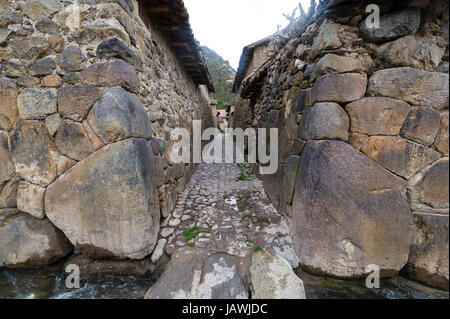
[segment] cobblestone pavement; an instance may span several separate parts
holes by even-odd
[[[249,166],[234,164],[209,164],[201,163],[198,167],[190,182],[183,193],[179,197],[174,212],[162,222],[159,242],[154,254],[156,261],[162,254],[163,250],[169,255],[173,254],[175,250],[188,245],[207,249],[213,253],[224,252],[235,256],[246,257],[263,248],[272,251],[286,259],[294,268],[298,267],[298,261],[292,246],[292,242],[285,219],[278,214],[265,193],[262,182],[253,174],[249,170]]]

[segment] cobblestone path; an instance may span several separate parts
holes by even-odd
[[[205,248],[213,253],[226,253],[240,257],[246,257],[261,249],[271,250],[283,257],[295,268],[299,265],[293,247],[285,219],[278,214],[265,193],[262,182],[253,174],[249,170],[249,166],[234,164],[209,164],[201,163],[198,167],[190,182],[183,193],[179,197],[174,212],[162,222],[160,237],[155,254],[156,258],[162,255],[163,248],[168,255],[172,255],[176,249],[186,246]]]

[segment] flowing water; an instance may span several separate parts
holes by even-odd
[[[148,290],[155,282],[157,278],[153,276],[146,276],[141,278],[127,277],[103,277],[87,280],[81,280],[81,289],[68,289],[65,285],[66,274],[61,270],[61,266],[56,265],[42,270],[6,270],[0,271],[0,299],[121,299],[142,299]],[[382,280],[380,289],[369,290],[365,286],[364,281],[346,281],[323,277],[317,277],[298,271],[297,272],[304,281],[307,299],[442,299],[449,299],[449,292],[436,290],[399,277],[389,280]]]

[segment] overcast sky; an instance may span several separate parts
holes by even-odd
[[[259,40],[276,32],[278,23],[283,26],[287,25],[287,20],[282,14],[291,12],[301,2],[305,12],[309,8],[310,0],[184,0],[190,16],[190,22],[195,36],[200,43],[207,46],[215,51],[225,59],[229,61],[233,68],[237,69],[242,51],[243,47]]]

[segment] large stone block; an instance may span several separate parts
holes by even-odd
[[[379,28],[368,28],[368,27],[364,18],[360,25],[360,31],[364,39],[373,42],[387,42],[416,32],[420,28],[421,15],[419,9],[410,9],[401,11],[394,12],[381,16]]]
[[[106,146],[73,167],[47,188],[45,200],[46,215],[56,226],[64,232],[71,242],[87,256],[93,258],[115,257],[121,259],[127,258],[134,259],[141,259],[149,255],[155,247],[159,230],[160,214],[158,196],[154,181],[154,162],[151,144],[145,140],[135,139],[130,139]]]
[[[423,168],[439,159],[441,154],[427,147],[398,137],[374,136],[369,139],[369,140],[366,146],[363,147],[361,151],[382,165],[396,174],[406,178],[410,178],[417,172]]]
[[[295,181],[297,174],[300,161],[300,156],[294,155],[292,155],[287,159],[285,167],[285,172],[284,176],[283,185],[284,198],[287,202],[288,203],[292,203],[292,199],[294,194],[295,186]]]
[[[415,224],[408,263],[405,269],[406,274],[411,278],[427,285],[445,290],[449,290],[449,216],[441,215],[415,213]]]
[[[104,86],[108,87],[121,86],[133,92],[138,92],[140,84],[137,74],[133,66],[121,60],[114,60],[116,61],[94,64],[89,67],[81,73],[81,80],[84,84],[98,86]]]
[[[8,181],[14,176],[15,172],[15,167],[6,144],[4,146],[1,142],[0,144],[0,187],[6,182]]]
[[[347,141],[348,139],[348,133],[350,122],[347,114],[340,105],[333,103],[318,103],[307,110],[301,119],[300,128],[300,137],[306,140],[333,139],[337,139]]]
[[[449,208],[449,158],[444,158],[434,164],[428,169],[424,173],[423,178],[416,184],[416,188],[419,193],[419,198],[421,202],[437,208]]]
[[[124,43],[117,38],[111,38],[104,41],[98,45],[96,53],[98,58],[118,58],[123,60],[129,63],[135,67],[138,71],[143,71],[143,66],[142,62],[136,53],[131,49]]]
[[[349,115],[351,123],[351,131],[362,134],[373,135],[397,135],[399,134],[403,124],[410,111],[410,106],[405,102],[389,98],[381,97],[368,97],[354,102],[346,106],[346,110]]]
[[[36,119],[45,119],[49,115],[57,112],[57,105],[56,90],[52,89],[40,89],[28,88],[23,90],[19,96],[17,101],[19,117],[24,120],[27,119],[31,120]]]
[[[363,66],[359,60],[348,57],[339,56],[334,54],[327,54],[319,60],[319,61],[316,65],[314,73],[316,77],[322,76],[323,74],[330,73],[345,73],[358,72],[363,70]]]
[[[17,172],[22,178],[31,183],[42,186],[46,186],[55,180],[57,173],[57,164],[60,155],[54,143],[49,135],[45,123],[38,121],[23,121],[10,133],[10,148]]]
[[[368,274],[367,265],[374,264],[379,266],[383,277],[394,277],[407,262],[413,219],[406,198],[403,194],[406,186],[404,181],[386,170],[344,142],[334,141],[310,141],[305,148],[298,173],[292,211],[294,245],[302,267],[309,272],[322,275],[328,275],[341,278],[362,278]]]
[[[70,46],[66,48],[58,55],[57,60],[58,65],[65,71],[69,72],[80,71],[84,69],[85,67],[86,56],[83,53],[79,47],[74,46]]]
[[[349,73],[343,74],[328,74],[321,77],[316,81],[311,92],[311,103],[322,102],[334,102],[343,103],[352,102],[360,99],[366,94],[367,78],[365,74]]]
[[[375,72],[369,80],[368,93],[372,95],[379,95],[393,98],[403,100],[413,105],[433,107],[438,110],[448,107],[449,103],[449,75],[444,73],[430,72],[419,70],[409,67],[387,69]]]
[[[118,87],[106,90],[103,94],[99,101],[96,102],[88,116],[88,121],[93,130],[96,132],[105,143],[112,143],[130,137],[143,138],[148,139],[152,137],[151,123],[146,111],[141,103],[131,94],[124,89]]]
[[[20,212],[14,209],[5,209],[0,211],[0,267],[13,268],[37,268],[49,265],[64,257],[72,251],[72,247],[64,234],[52,225],[48,219],[37,219],[25,213]]]
[[[439,132],[434,144],[437,150],[445,155],[449,156],[449,115],[447,111],[441,118],[441,123]]]
[[[318,56],[322,51],[327,50],[337,49],[341,47],[342,43],[338,35],[339,29],[339,25],[334,23],[330,23],[329,21],[325,21],[322,25],[320,29],[319,33],[315,38],[312,47],[312,53],[314,57]]]
[[[51,58],[47,57],[39,60],[32,63],[27,66],[28,72],[33,76],[41,76],[51,74],[56,67],[56,65],[55,61]]]
[[[12,129],[15,125],[18,116],[17,111],[17,101],[18,93],[16,85],[13,81],[7,78],[0,78],[0,129],[8,131]]]
[[[88,114],[91,108],[97,100],[101,97],[102,89],[95,87],[91,86],[75,85],[70,85],[58,89],[57,93],[58,95],[58,109],[62,117],[71,119],[77,121],[82,121]]]
[[[94,147],[91,143],[87,133],[81,123],[76,122],[68,120],[64,120],[60,125],[57,131],[55,138],[55,142],[61,154],[65,155],[75,160],[80,161],[95,151]]]
[[[60,0],[31,0],[23,3],[21,7],[25,14],[33,20],[37,20],[43,18],[51,16],[54,13],[63,9],[64,5]]]
[[[47,40],[43,37],[29,37],[25,38],[21,37],[16,37],[11,40],[10,45],[13,53],[15,57],[22,60],[31,62],[37,59],[45,56],[48,52],[50,48],[50,45]]]
[[[17,208],[21,211],[29,214],[34,217],[41,219],[45,217],[44,204],[45,188],[25,182],[20,182],[18,186],[17,195]]]
[[[440,114],[432,108],[414,108],[409,114],[404,123],[401,131],[401,135],[406,138],[419,143],[429,146],[433,144],[438,133],[440,126]]]

